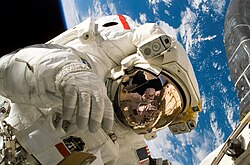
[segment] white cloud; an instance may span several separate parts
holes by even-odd
[[[88,9],[88,13],[87,15],[83,14],[82,16],[83,20],[87,18],[87,17],[91,17],[96,19],[101,17],[104,16],[112,14],[117,14],[117,10],[115,4],[109,1],[108,1],[104,3],[103,4],[100,0],[97,0],[93,1],[92,7],[91,4]]]
[[[144,13],[139,13],[140,16],[139,17],[140,21],[143,23],[147,22],[147,15]]]
[[[170,15],[170,14],[168,10],[164,10],[164,13],[168,15],[169,17]]]
[[[167,23],[163,21],[159,21],[159,25],[164,32],[170,36],[171,36],[175,38],[177,38],[177,29],[175,29]]]
[[[222,51],[220,50],[215,50],[215,55],[217,55],[221,54]]]
[[[225,93],[228,91],[226,87],[224,85],[222,88],[222,92]]]
[[[105,14],[106,12],[103,8],[101,4],[100,0],[96,0],[95,2],[94,0],[94,11],[92,11],[91,15],[94,14],[94,16],[98,18],[103,16],[107,14]]]
[[[109,2],[108,5],[108,6],[110,10],[112,15],[118,14],[117,13],[117,11],[114,3]]]
[[[203,91],[201,95],[202,105],[202,112],[205,113],[206,113],[207,107],[207,100],[204,92]]]
[[[156,5],[161,1],[159,0],[149,0],[149,4],[152,5]]]
[[[212,0],[208,2],[211,3],[211,9],[212,9],[216,12],[214,13],[221,14],[223,13],[226,1],[224,0]]]
[[[199,164],[213,149],[212,145],[210,144],[214,143],[212,141],[213,134],[211,134],[211,132],[205,130],[203,133],[199,133],[194,131],[193,143],[194,143],[192,147],[191,148],[192,153],[193,157],[192,161],[194,162],[191,164]]]
[[[200,36],[202,35],[197,35],[199,36],[193,41],[196,42],[200,42],[214,40],[212,39],[216,38],[216,35],[204,37]]]
[[[218,55],[222,53],[222,51],[217,49],[214,51],[210,53],[213,55]]]
[[[217,68],[218,64],[217,62],[213,62],[213,67],[216,68]]]
[[[225,3],[226,5],[226,0],[208,0],[210,1],[204,0],[189,0],[189,4],[191,4],[191,5],[194,9],[199,10],[199,9],[204,13],[208,14],[211,11],[215,12],[215,14],[222,15],[224,11]]]
[[[157,133],[158,137],[155,139],[150,141],[146,141],[150,149],[151,153],[153,157],[161,157],[165,159],[167,159],[174,164],[199,164],[208,154],[209,153],[214,150],[213,144],[213,140],[214,134],[207,130],[202,131],[204,132],[198,132],[198,130],[194,130],[191,132],[186,134],[174,135],[168,130],[170,129],[166,129],[162,130]],[[191,153],[189,153],[186,149],[187,147],[191,149]],[[189,158],[191,154],[192,158]],[[189,162],[192,161],[192,163]]]
[[[182,22],[178,29],[178,31],[181,37],[182,41],[182,42],[187,53],[188,54],[193,57],[201,50],[202,43],[206,41],[210,41],[216,38],[218,36],[216,35],[202,36],[202,31],[198,17],[199,13],[197,12],[191,11],[193,10],[187,7],[186,10],[181,12]],[[197,1],[196,1],[197,3],[199,2]]]
[[[78,11],[74,0],[64,0],[62,1],[61,1],[63,9],[63,11],[67,11],[68,12],[64,12],[65,16],[65,20],[67,24],[67,28],[71,28],[72,27],[80,22],[80,20],[78,16],[77,11]]]
[[[160,2],[164,2],[165,5],[169,7],[173,4],[172,3],[171,4],[172,0],[148,0],[150,6],[152,6],[153,12],[155,15],[158,15],[159,7],[158,5]]]
[[[205,4],[203,4],[202,7],[202,12],[205,13],[209,13],[209,6],[208,6]]]
[[[219,127],[216,117],[214,112],[211,112],[210,117],[210,125],[212,129],[213,133],[215,137],[213,138],[215,138],[215,142],[214,143],[216,148],[222,144],[224,140],[223,141],[224,137],[224,134],[220,128]]]
[[[166,5],[169,7],[172,5],[172,0],[162,0],[165,4]]]
[[[180,152],[180,150],[176,148],[175,144],[173,143],[173,139],[174,137],[170,131],[170,130],[166,128],[167,129],[162,130],[158,132],[157,133],[157,138],[149,141],[145,141],[149,147],[151,152],[152,157],[159,158],[167,159],[171,161],[172,163],[177,165],[181,165],[183,163],[179,163],[175,158],[175,154]],[[178,154],[176,154],[176,155],[180,155]]]
[[[233,131],[236,127],[237,126],[237,122],[236,121],[235,122],[233,118],[235,114],[235,112],[238,113],[237,107],[235,105],[234,107],[232,103],[225,102],[223,105],[224,109],[225,109],[225,113],[227,117],[227,119]]]
[[[190,0],[189,4],[190,2],[192,6],[196,9],[198,9],[200,5],[202,2],[202,0]]]
[[[179,31],[184,44],[185,44],[185,49],[188,54],[191,53],[192,49],[193,40],[194,28],[195,23],[197,18],[195,13],[191,11],[191,9],[187,7],[185,11],[181,13],[182,19],[182,23],[179,28]]]
[[[158,7],[158,3],[161,1],[159,0],[148,0],[150,6],[152,6],[153,10],[153,12],[156,16],[158,13],[158,9],[159,11]]]

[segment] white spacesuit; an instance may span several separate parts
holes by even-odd
[[[157,24],[149,23],[138,26],[130,17],[123,15],[113,15],[100,18],[95,21],[90,18],[63,33],[45,44],[30,46],[9,54],[0,59],[0,94],[12,101],[10,114],[4,121],[10,125],[18,143],[29,153],[33,155],[40,164],[73,164],[91,162],[98,165],[104,164],[108,165],[115,164],[127,165],[146,164],[161,164],[161,159],[151,159],[149,150],[143,139],[149,140],[156,137],[156,131],[168,126],[173,134],[189,132],[195,128],[198,114],[201,110],[201,104],[198,86],[192,66],[183,48],[176,39],[166,34]],[[76,155],[80,153],[85,153],[85,158],[81,155]]]

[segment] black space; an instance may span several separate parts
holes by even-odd
[[[0,15],[1,23],[0,27],[1,32],[0,41],[0,56],[11,52],[19,48],[34,44],[44,43],[49,40],[66,30],[60,0],[9,0],[11,1],[6,0],[1,3],[0,10]]]

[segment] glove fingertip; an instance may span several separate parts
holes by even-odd
[[[103,123],[102,124],[103,128],[107,133],[111,133],[113,130],[113,128],[114,120],[107,119],[103,119]]]
[[[98,122],[94,120],[90,120],[89,127],[89,132],[94,133],[96,133],[101,127],[101,123]]]
[[[76,124],[78,128],[82,130],[86,130],[88,127],[88,119],[83,117],[79,117],[79,115],[76,119]]]

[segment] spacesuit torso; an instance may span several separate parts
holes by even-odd
[[[72,29],[72,32],[68,32],[68,34],[62,34],[48,42],[49,43],[72,47],[81,52],[85,53],[91,60],[86,59],[90,64],[95,73],[105,80],[110,70],[117,66],[119,66],[122,60],[129,55],[136,53],[137,49],[136,44],[138,45],[141,41],[133,35],[137,27],[134,21],[129,17],[122,15],[114,15],[112,16],[108,16],[101,18],[94,22],[90,18],[84,21]],[[120,163],[119,164],[125,165],[148,164],[150,152],[145,143],[143,135],[137,135],[132,129],[125,126],[116,117],[113,130],[116,137],[116,139],[113,146],[109,140],[100,148],[102,160],[108,165]],[[148,30],[152,33],[164,32],[152,28],[156,25],[152,24]],[[70,35],[76,37],[69,37]],[[86,142],[87,143],[94,143],[92,142]],[[142,155],[139,150],[143,153]],[[139,31],[138,33],[143,33]],[[144,152],[146,152],[146,156]]]

